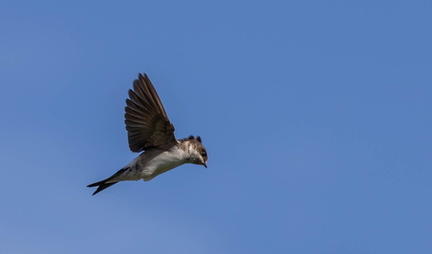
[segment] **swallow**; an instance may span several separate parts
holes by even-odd
[[[121,181],[136,181],[141,179],[148,181],[159,175],[186,163],[201,165],[207,168],[208,155],[200,136],[192,136],[182,139],[176,139],[174,132],[175,128],[170,121],[159,97],[154,87],[149,78],[146,74],[139,74],[137,79],[133,82],[133,90],[129,89],[129,97],[126,101],[125,114],[125,123],[128,136],[128,142],[130,150],[137,153],[142,152],[141,154],[113,175],[101,181],[90,184],[86,187],[97,187],[93,194],[94,195],[107,188]]]

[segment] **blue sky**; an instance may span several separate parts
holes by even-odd
[[[370,253],[432,253],[432,184],[432,103],[431,99],[432,87],[432,1],[386,1],[369,1],[1,1],[0,6],[0,117],[0,156],[3,180],[0,186],[0,245],[4,253]],[[137,155],[129,152],[123,115],[127,92],[139,72],[146,72],[152,80],[176,129],[177,138],[200,134],[209,154],[208,169],[194,165],[184,165],[145,183],[141,181],[120,183],[94,196],[86,185],[109,176],[121,168]]]

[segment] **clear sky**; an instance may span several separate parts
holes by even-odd
[[[2,253],[14,254],[79,253],[312,253],[432,253],[432,99],[432,1],[222,1],[4,1],[0,2],[0,155],[2,178],[0,189],[0,248]],[[177,139],[200,134],[209,154],[208,169],[194,165],[184,165],[147,182],[126,182],[115,185],[94,196],[86,185],[110,176],[138,155],[129,151],[123,115],[127,92],[139,72],[146,72],[153,82],[176,129]]]

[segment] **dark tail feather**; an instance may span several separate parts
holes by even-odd
[[[106,180],[104,180],[102,181],[88,185],[87,187],[94,187],[98,186],[98,188],[96,190],[92,195],[94,195],[107,188],[119,182],[107,183],[106,184]]]
[[[94,195],[107,188],[119,182],[114,182],[108,183],[106,182],[116,177],[121,174],[129,168],[124,168],[120,170],[112,176],[104,180],[97,182],[91,184],[86,187],[98,187],[94,193],[91,195]]]

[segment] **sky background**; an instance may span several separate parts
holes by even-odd
[[[186,1],[0,1],[0,155],[2,178],[0,189],[0,251],[9,254],[32,253],[188,253],[432,253],[432,99],[432,1]],[[184,165],[147,182],[122,182],[94,196],[86,185],[112,175],[137,155],[129,151],[123,115],[127,92],[139,72],[146,72],[152,80],[176,129],[177,139],[200,134],[209,154],[208,169],[195,165]]]

